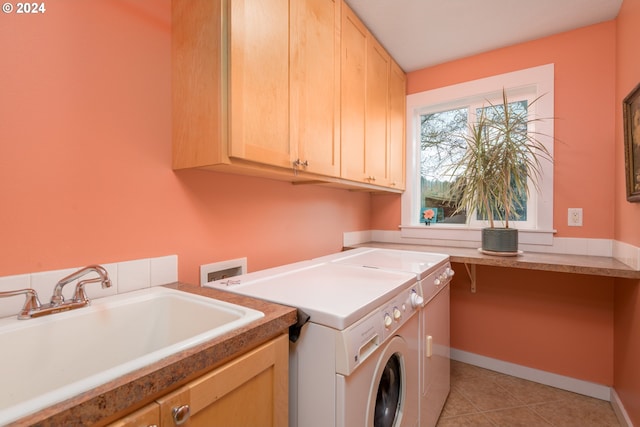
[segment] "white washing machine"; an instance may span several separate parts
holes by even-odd
[[[450,390],[450,291],[449,284],[454,273],[451,267],[448,255],[425,252],[375,248],[359,248],[319,258],[315,261],[329,262],[345,265],[357,265],[384,270],[409,272],[416,276],[423,299],[420,315],[420,354],[419,358],[420,396],[420,426],[425,427],[435,427]]]
[[[419,423],[419,377],[415,374],[418,370],[419,320],[418,313],[420,298],[415,275],[404,272],[385,271],[348,265],[340,265],[314,261],[298,263],[287,268],[279,267],[271,276],[267,270],[210,283],[205,285],[294,307],[310,316],[308,323],[303,326],[298,340],[290,344],[290,425],[294,427],[372,427],[416,427]]]

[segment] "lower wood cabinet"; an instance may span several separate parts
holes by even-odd
[[[288,426],[288,336],[285,334],[196,379],[139,410],[113,423],[111,427],[148,426],[173,426],[182,425],[191,427],[204,426],[246,427],[257,426]]]
[[[160,426],[160,407],[158,403],[154,402],[108,425],[108,427],[143,427]]]

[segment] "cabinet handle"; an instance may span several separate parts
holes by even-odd
[[[190,409],[189,405],[180,405],[182,406],[172,408],[172,414],[175,425],[181,425],[185,423],[189,419],[190,415]]]

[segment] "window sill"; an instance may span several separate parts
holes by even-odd
[[[428,226],[409,226],[401,225],[401,237],[413,239],[427,239],[430,241],[438,240],[438,245],[449,246],[476,247],[480,245],[481,239],[481,228],[473,228],[462,225],[458,226],[444,225],[434,225]],[[553,245],[553,236],[557,230],[527,230],[521,229],[518,234],[518,240],[520,244],[531,245],[542,245],[549,246]]]

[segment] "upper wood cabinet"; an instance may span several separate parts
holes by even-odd
[[[342,0],[209,0],[205,1],[173,0],[172,5],[172,69],[173,169],[201,168],[250,174],[293,181],[318,181],[340,186],[386,187],[398,190],[390,163],[394,157],[391,141],[397,140],[393,92],[395,87],[391,58]]]
[[[252,167],[259,172],[260,165],[277,166],[280,170],[264,169],[265,174],[279,173],[294,175],[293,168],[334,177],[339,173],[339,29],[340,4],[333,0],[223,0],[201,2],[173,1],[172,57],[173,71],[173,167],[177,169],[189,167],[208,167],[221,170]]]
[[[228,134],[226,123],[228,114],[225,102],[227,95],[227,68],[223,61],[223,54],[227,56],[223,40],[225,22],[223,22],[223,1],[217,0],[192,2],[183,0],[172,2],[172,121],[173,165],[174,169],[209,166],[221,163],[226,160],[226,142]]]
[[[341,132],[342,162],[341,173],[343,178],[398,190],[404,190],[404,113],[406,79],[405,74],[346,4],[343,4],[342,18],[341,95]]]
[[[290,33],[291,47],[290,54],[291,80],[291,124],[292,160],[298,163],[303,170],[329,176],[340,176],[340,54],[340,0],[290,0],[291,29]]]
[[[205,167],[216,168],[233,165],[232,158],[289,168],[290,157],[289,138],[289,0],[217,0],[199,1],[177,0],[172,2],[172,74],[173,168]]]
[[[366,86],[365,131],[365,180],[371,183],[385,186],[389,184],[388,168],[389,156],[388,138],[389,124],[389,77],[391,60],[389,55],[373,37],[369,36],[367,46]]]
[[[365,121],[366,99],[366,83],[365,79],[367,48],[367,29],[350,9],[343,4],[341,35],[342,33],[341,63],[341,177],[364,182],[366,177],[365,164]]]
[[[228,45],[229,93],[228,103],[230,111],[229,156],[237,158],[276,166],[289,167],[291,159],[289,132],[289,0],[233,0],[228,3],[229,11]]]
[[[405,163],[406,155],[406,76],[402,69],[392,60],[389,78],[389,135],[388,139],[389,143],[389,186],[400,190],[404,190],[406,185]]]

